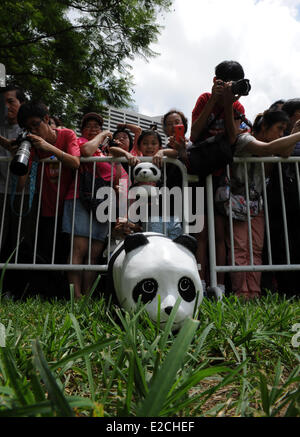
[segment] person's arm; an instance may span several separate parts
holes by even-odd
[[[11,151],[10,150],[10,146],[11,148],[12,141],[7,139],[4,137],[0,136],[0,146],[1,146],[7,150]]]
[[[294,149],[296,143],[300,141],[300,132],[298,132],[275,140],[268,143],[260,141],[254,138],[250,141],[247,144],[243,150],[257,156],[263,156],[278,155],[284,157],[290,156]]]
[[[130,165],[133,166],[137,165],[140,161],[137,156],[133,156],[131,153],[126,151],[120,147],[112,146],[113,147],[109,147],[109,151],[112,156],[116,158],[121,157],[125,157]]]
[[[197,141],[206,128],[208,119],[214,108],[218,100],[222,97],[223,93],[223,86],[219,81],[215,81],[212,88],[212,92],[208,100],[203,108],[202,108],[200,113],[192,123],[191,130],[191,141],[193,142]],[[197,105],[201,105],[201,96],[200,101],[198,100],[195,110],[197,111]]]
[[[185,165],[188,161],[187,150],[187,146],[188,140],[184,138],[182,138],[178,143],[173,135],[172,137],[169,137],[169,141],[168,146],[173,149],[175,149],[178,153],[178,154],[177,158],[180,159]]]
[[[108,137],[112,138],[112,135],[110,131],[106,130],[101,132],[92,139],[84,143],[80,148],[82,156],[87,157],[93,156],[96,151],[101,144],[103,143],[105,138]]]
[[[233,95],[231,89],[231,83],[224,83],[223,100],[224,98],[224,117],[226,134],[230,144],[233,145],[235,142],[237,137],[238,129],[240,122],[239,120],[235,121],[234,119],[233,106]]]
[[[161,167],[163,158],[165,156],[171,158],[177,159],[178,157],[178,151],[175,149],[167,148],[169,149],[160,149],[153,157],[152,162],[159,167]]]
[[[119,124],[117,125],[117,129],[123,129],[121,128],[127,129],[133,133],[134,135],[133,147],[136,147],[137,145],[137,141],[142,131],[142,128],[134,124],[131,124],[125,123],[123,124]]]
[[[32,134],[28,134],[28,137],[31,141],[35,149],[39,149],[50,154],[55,156],[64,166],[75,169],[79,168],[80,164],[80,160],[79,156],[75,156],[63,151],[55,146],[49,143],[42,138],[36,135]]]

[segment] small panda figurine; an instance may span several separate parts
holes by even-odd
[[[153,191],[150,187],[156,187],[159,182],[161,178],[161,170],[155,165],[150,162],[142,162],[134,167],[133,171],[134,185],[132,186],[139,187],[141,186],[147,190],[148,195],[153,195]]]
[[[121,244],[115,249],[110,260],[108,269],[109,281],[108,292],[114,292],[121,307],[128,311],[134,309],[140,296],[151,319],[157,322],[158,298],[160,294],[161,302],[160,322],[162,327],[165,325],[178,297],[182,299],[175,318],[173,329],[179,329],[187,317],[192,317],[195,309],[195,304],[200,305],[203,298],[202,284],[199,275],[195,255],[197,244],[195,238],[189,235],[182,235],[173,240],[162,234],[151,232],[129,234]]]

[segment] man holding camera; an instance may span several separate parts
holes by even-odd
[[[244,78],[244,72],[242,67],[237,61],[224,61],[216,66],[213,81],[212,93],[208,92],[201,94],[197,101],[192,113],[191,141],[194,142],[203,140],[221,133],[225,135],[230,144],[234,144],[242,122],[245,112],[244,108],[238,101],[240,94],[247,95],[250,88],[249,81]],[[207,220],[205,214],[205,219],[203,231],[195,236],[198,241],[197,256],[197,260],[201,265],[201,270],[200,274],[202,281],[204,293],[206,289],[207,241],[208,243],[207,230]],[[217,265],[226,265],[225,231],[225,218],[220,215],[215,215],[216,253],[216,257]],[[225,294],[224,273],[218,273],[217,278],[218,286]],[[214,185],[218,184],[218,179],[224,171],[214,172]],[[199,185],[205,187],[205,177],[200,178]],[[242,86],[238,88],[238,92],[232,87],[237,84]]]
[[[213,85],[211,94],[207,92],[200,95],[193,110],[192,115],[191,140],[193,142],[201,138],[205,139],[218,133],[225,133],[225,128],[232,129],[230,117],[226,119],[226,110],[223,99],[225,87],[230,86],[230,82],[235,82],[244,79],[244,72],[242,67],[238,62],[232,61],[224,61],[215,67],[215,76],[213,79]],[[236,131],[238,131],[241,122],[239,114],[245,115],[245,110],[238,100],[239,96],[235,96],[232,92],[232,100],[234,113]],[[209,125],[209,129],[207,130],[207,125]]]
[[[20,107],[25,101],[25,96],[23,90],[16,86],[11,85],[0,90],[3,97],[6,113],[5,121],[3,125],[0,125],[0,157],[11,157],[11,153],[14,149],[13,143],[22,130],[18,124],[17,119],[17,115]],[[12,214],[10,206],[11,182],[11,178],[8,182],[6,202],[6,206],[4,204],[9,161],[2,161],[0,164],[0,243],[0,250],[5,258],[14,247],[7,247],[5,251],[5,246],[8,241],[10,232],[9,227],[16,222],[16,217]],[[4,212],[4,221],[2,221],[2,215]]]

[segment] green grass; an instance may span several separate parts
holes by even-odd
[[[299,300],[291,300],[275,295],[269,294],[258,301],[244,302],[232,296],[220,302],[205,300],[200,307],[198,321],[189,319],[178,333],[173,333],[170,324],[162,330],[148,318],[142,305],[131,315],[100,298],[89,297],[80,301],[45,301],[37,297],[15,302],[2,298],[0,309],[0,417],[14,416],[99,416],[112,417],[131,416],[204,417],[227,416],[300,416],[300,349],[292,346],[292,326],[300,321],[300,309]]]

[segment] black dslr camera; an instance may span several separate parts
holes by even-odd
[[[250,81],[247,79],[241,79],[237,81],[233,81],[231,86],[231,90],[234,95],[237,95],[244,96],[248,95],[251,89]]]
[[[29,160],[30,156],[30,152],[32,145],[30,141],[27,136],[28,132],[24,130],[17,138],[13,145],[18,145],[18,149],[10,164],[10,171],[17,176],[21,176],[25,175],[28,171]]]
[[[114,147],[112,146],[116,147],[119,147],[119,145],[115,140],[111,138],[111,139],[108,140],[108,146],[110,147]]]

